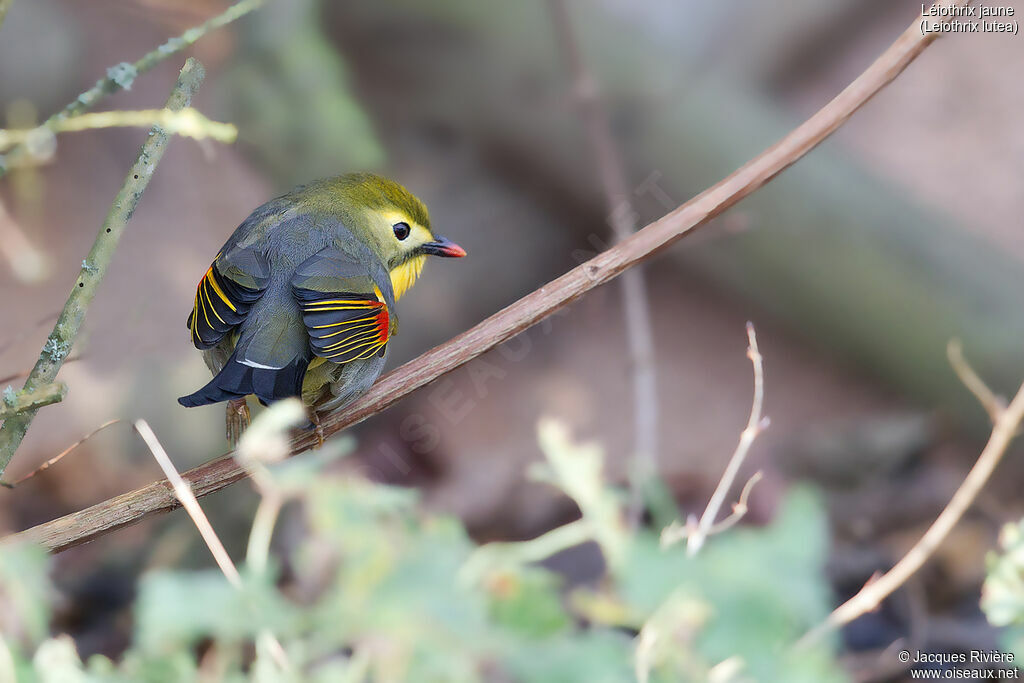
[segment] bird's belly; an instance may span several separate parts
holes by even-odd
[[[333,383],[339,375],[341,366],[319,357],[314,357],[308,366],[302,388],[302,398],[304,403],[308,405],[314,405],[325,397],[325,393],[329,391],[329,385]]]

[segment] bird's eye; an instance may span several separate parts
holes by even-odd
[[[410,227],[407,223],[403,222],[399,222],[395,224],[394,223],[393,228],[394,234],[397,239],[401,241],[406,239],[410,233]]]

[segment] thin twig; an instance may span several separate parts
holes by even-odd
[[[1006,409],[1006,403],[1004,398],[996,395],[984,382],[964,358],[962,344],[959,339],[952,339],[947,346],[947,356],[950,364],[961,381],[976,398],[989,416],[991,423],[995,423],[998,418]]]
[[[988,442],[962,483],[946,506],[921,538],[889,571],[865,585],[858,593],[834,610],[827,619],[802,637],[795,646],[802,649],[813,644],[826,634],[877,608],[880,603],[914,575],[942,543],[967,510],[973,503],[1007,450],[1024,418],[1024,385],[1023,383],[1010,404],[997,415]],[[967,375],[977,377],[961,356],[959,360],[968,368]],[[991,393],[986,386],[979,394],[979,398]]]
[[[143,439],[170,483],[176,497],[189,515],[214,558],[223,575],[236,590],[242,590],[242,580],[237,568],[217,535],[188,484],[181,476],[146,421],[141,419],[134,422],[134,427]],[[288,658],[281,644],[269,629],[264,629],[259,634],[259,638],[266,638],[272,655],[278,665],[284,670],[288,670],[289,666]],[[269,521],[271,531],[279,505]],[[266,557],[262,558],[264,568],[266,563]],[[269,517],[266,511],[261,518]],[[261,519],[258,509],[257,522]],[[263,519],[263,524],[267,525],[267,520]],[[266,539],[269,545],[269,534]]]
[[[731,513],[726,517],[711,526],[708,530],[708,536],[719,534],[733,527],[749,512],[748,499],[754,487],[763,477],[763,472],[759,470],[752,475],[742,489],[740,496],[737,502],[733,504]]]
[[[139,419],[133,425],[148,447],[172,487],[174,494],[189,515],[210,551],[222,573],[231,585],[237,589],[242,587],[241,576],[206,516],[187,482],[180,475],[147,422]]]
[[[268,564],[270,546],[277,520],[285,500],[284,496],[275,491],[268,491],[263,493],[255,514],[247,546],[246,557],[246,564],[254,573],[259,574],[265,572]]]
[[[633,389],[633,460],[628,515],[631,526],[639,524],[645,505],[645,494],[658,470],[658,450],[659,406],[655,368],[654,337],[646,284],[642,269],[637,267],[623,273],[621,281],[626,332]],[[573,82],[573,90],[588,142],[597,164],[598,173],[605,197],[609,221],[616,241],[623,241],[636,231],[636,212],[632,204],[621,156],[614,141],[607,112],[600,96],[597,81],[589,70],[579,48],[565,0],[550,0],[554,26]]]
[[[514,303],[464,333],[431,350],[379,379],[363,397],[320,418],[324,436],[329,436],[386,409],[409,394],[497,346],[634,265],[653,256],[757,190],[828,137],[856,111],[898,76],[939,34],[921,34],[918,27],[919,17],[882,55],[832,101],[770,148],[718,183],[634,235]],[[135,523],[146,516],[178,507],[163,480],[9,537],[11,541],[24,540],[34,542],[56,552],[77,545]],[[218,491],[243,478],[245,473],[228,453],[183,474],[199,497]],[[291,441],[294,454],[310,449],[319,442],[315,433],[304,433]]]
[[[754,385],[753,399],[748,423],[742,433],[738,444],[694,532],[687,537],[687,554],[693,556],[700,550],[715,525],[715,520],[727,493],[731,488],[752,444],[757,437],[768,425],[768,419],[762,416],[764,396],[764,383],[763,360],[758,348],[755,329],[752,323],[748,322],[746,328],[749,343],[747,355],[753,365]],[[757,482],[753,477],[745,488],[751,488]]]
[[[49,128],[66,119],[80,114],[92,108],[104,97],[124,89],[129,89],[135,79],[165,60],[190,46],[208,33],[232,22],[261,6],[264,0],[241,0],[220,14],[195,27],[190,28],[180,35],[171,39],[132,63],[124,62],[108,69],[105,77],[98,80],[93,87],[82,93],[74,100],[44,122],[43,126]],[[24,146],[14,147],[6,156],[0,158],[0,178],[10,168],[23,162],[25,156],[30,156]]]
[[[129,171],[96,238],[60,315],[24,385],[24,391],[31,391],[44,384],[53,382],[75,341],[89,305],[112,259],[121,237],[168,144],[169,136],[161,127],[155,126],[141,149],[137,159]],[[188,106],[192,97],[204,78],[204,68],[197,60],[190,58],[185,64],[164,108],[176,111]],[[6,420],[0,430],[0,476],[2,476],[37,412],[29,411],[18,416]]]
[[[713,536],[724,532],[736,525],[747,513],[749,509],[748,504],[749,497],[754,487],[763,477],[763,472],[759,470],[752,475],[743,488],[737,502],[733,504],[732,512],[727,517],[712,525],[707,531],[707,536]],[[697,523],[694,519],[693,523],[682,524],[675,522],[664,528],[660,535],[660,547],[666,548],[687,539],[697,532]]]
[[[33,136],[41,133],[53,135],[61,133],[120,127],[145,128],[160,125],[167,133],[199,140],[210,139],[225,143],[232,143],[236,140],[238,131],[234,125],[210,120],[195,108],[185,108],[178,111],[170,111],[166,109],[121,110],[87,113],[70,117],[49,126],[20,129],[0,129],[0,150],[18,144],[23,144]]]
[[[67,386],[59,382],[55,382],[38,386],[33,389],[14,392],[9,386],[0,399],[0,420],[5,420],[29,411],[34,411],[46,406],[54,404],[63,400],[67,392]]]
[[[121,419],[113,419],[106,422],[87,434],[52,458],[48,460],[36,469],[13,482],[0,481],[0,485],[10,489],[15,488],[27,480],[46,470],[58,462],[75,449],[90,439],[101,431],[108,427],[121,422]]]
[[[288,436],[290,429],[306,420],[306,412],[301,400],[293,398],[277,402],[267,410],[261,413],[241,437],[234,458],[244,470],[261,496],[250,533],[246,555],[247,565],[257,573],[262,573],[267,567],[271,541],[280,511],[291,494],[277,485],[267,466],[287,458],[291,451]]]

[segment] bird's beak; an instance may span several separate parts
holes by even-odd
[[[424,253],[444,257],[463,257],[468,254],[462,247],[444,237],[436,237],[434,241],[422,245],[421,250]]]

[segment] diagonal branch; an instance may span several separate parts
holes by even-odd
[[[168,144],[169,134],[157,124],[143,145],[135,162],[129,170],[121,187],[82,267],[60,315],[24,385],[24,392],[31,392],[42,386],[53,382],[72,348],[87,310],[112,259],[122,235]],[[29,410],[14,416],[8,417],[0,428],[0,476],[2,476],[14,453],[22,441],[38,410]],[[166,104],[167,109],[177,111],[187,107],[205,75],[202,65],[191,57],[185,64]]]
[[[242,577],[213,528],[189,486],[182,478],[147,422],[140,419],[135,422],[134,427],[144,441],[171,485],[175,495],[186,510],[226,579],[236,589],[242,589]]]
[[[429,351],[381,378],[363,397],[344,407],[320,418],[324,434],[329,436],[389,407],[407,395],[486,352],[533,325],[636,264],[646,260],[745,198],[790,166],[839,128],[852,114],[899,75],[939,34],[920,34],[918,17],[874,63],[828,104],[777,143],[715,185],[613,247],[526,296],[457,337]],[[14,535],[9,539],[36,542],[55,552],[84,543],[158,512],[165,512],[178,506],[168,482],[160,481],[72,514]],[[222,489],[246,476],[229,453],[183,474],[199,498]],[[295,453],[310,449],[318,442],[315,433],[297,436],[292,445]]]
[[[6,481],[0,479],[0,485],[6,488],[13,489],[40,473],[45,471],[57,463],[70,453],[97,434],[108,427],[121,422],[119,419],[112,419],[104,423],[90,432],[56,455],[52,457],[35,469],[12,482]]]
[[[924,534],[898,562],[884,574],[863,586],[859,592],[835,609],[826,620],[805,634],[796,644],[797,650],[808,647],[832,631],[875,609],[919,570],[934,553],[974,502],[1013,441],[1024,418],[1024,384],[1022,384],[1012,401],[994,415],[992,432],[987,443],[966,477],[945,507]],[[975,378],[977,385],[967,382],[967,387],[983,401],[992,394],[958,352],[951,354],[958,365],[954,368],[960,376]]]

